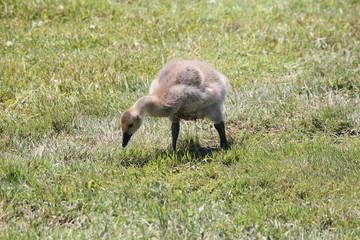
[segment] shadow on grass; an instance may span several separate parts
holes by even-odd
[[[181,141],[175,152],[170,145],[167,149],[158,149],[150,153],[148,152],[144,152],[143,149],[133,149],[128,152],[121,162],[121,166],[133,166],[142,167],[152,161],[165,161],[169,164],[182,164],[190,162],[194,163],[203,161],[207,157],[217,152],[226,151],[221,148],[217,147],[202,147],[198,141],[193,139],[186,139]],[[234,143],[232,138],[228,143],[228,151]],[[209,161],[209,159],[206,160]]]
[[[193,139],[187,139],[186,142],[187,147],[178,148],[176,152],[179,156],[184,156],[190,153],[193,158],[197,159],[201,159],[205,157],[210,155],[215,152],[225,151],[231,149],[231,148],[234,143],[233,139],[230,139],[228,143],[228,148],[225,150],[219,147],[201,147],[201,146],[198,141],[197,141]]]

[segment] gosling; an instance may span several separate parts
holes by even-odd
[[[142,123],[145,115],[153,117],[168,117],[172,124],[171,130],[172,136],[172,146],[175,151],[180,127],[180,119],[189,120],[193,120],[206,118],[212,121],[219,135],[221,148],[227,149],[228,145],[225,133],[224,117],[222,108],[225,97],[230,87],[228,79],[226,77],[211,66],[203,62],[184,60],[172,60],[163,67],[151,84],[149,95],[142,97],[132,106],[124,112],[121,117],[121,126],[123,134],[123,139],[122,146],[126,147],[133,134],[138,130]]]

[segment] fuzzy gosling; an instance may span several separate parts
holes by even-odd
[[[183,60],[173,60],[166,64],[160,71],[151,84],[149,95],[142,97],[132,106],[124,112],[121,117],[121,126],[123,133],[123,139],[122,146],[126,147],[133,134],[138,130],[142,123],[145,115],[156,117],[168,117],[172,123],[172,146],[175,151],[180,127],[180,119],[191,120],[206,118],[212,121],[220,137],[220,144],[221,148],[226,149],[228,144],[226,139],[224,121],[224,117],[222,107],[226,94],[230,88],[228,79],[222,74],[212,67],[204,62]]]

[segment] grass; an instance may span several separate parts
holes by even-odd
[[[359,2],[354,0],[294,1],[261,0],[172,1],[132,1],[28,0],[24,1],[4,0],[0,5],[0,239],[49,239],[205,239],[360,239],[360,147],[360,84],[359,77],[360,41]],[[118,121],[122,111],[147,92],[152,79],[167,60],[178,58],[207,60],[228,76],[232,88],[225,103],[227,132],[232,149],[217,152],[218,136],[211,123],[205,121],[183,122],[177,152],[172,152],[170,146],[170,127],[167,120],[148,118],[125,150],[121,148],[121,134]],[[199,147],[212,147],[205,152]]]

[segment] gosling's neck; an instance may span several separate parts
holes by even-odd
[[[143,115],[147,114],[154,117],[168,117],[170,114],[169,108],[160,103],[160,101],[157,97],[148,95],[141,98],[134,104],[132,108],[138,112],[142,117]]]

